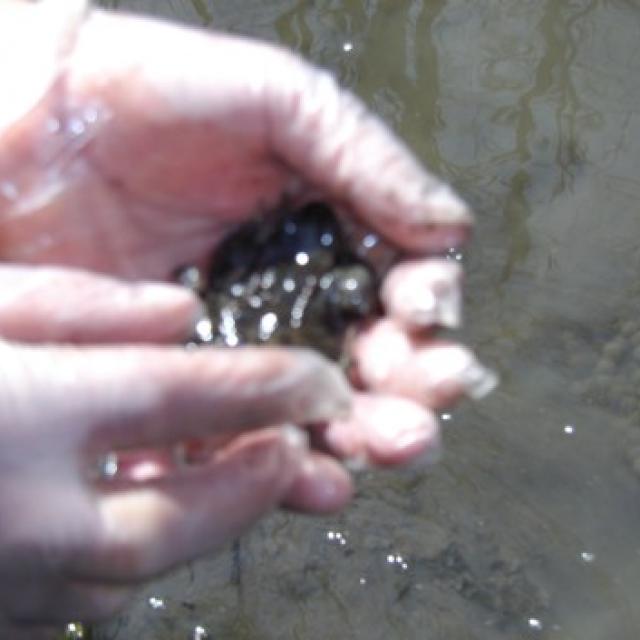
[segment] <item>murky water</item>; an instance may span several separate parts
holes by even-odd
[[[99,638],[198,638],[307,640],[333,638],[460,640],[485,639],[631,640],[640,637],[640,376],[640,4],[632,0],[328,0],[321,1],[133,0],[103,3],[278,41],[331,69],[393,127],[429,165],[465,195],[479,215],[476,240],[468,256],[467,336],[486,361],[499,369],[504,381],[499,391],[481,404],[464,406],[445,416],[446,458],[435,468],[363,475],[355,505],[339,518],[313,519],[277,514],[241,542],[242,574],[234,573],[231,554],[222,552],[149,587],[122,618],[97,630]]]

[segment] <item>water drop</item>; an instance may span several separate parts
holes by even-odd
[[[298,265],[303,266],[307,265],[309,263],[310,257],[309,259],[309,254],[305,252],[298,252],[295,256],[295,261]]]
[[[194,628],[193,635],[193,640],[205,640],[210,637],[207,631],[203,626],[199,625],[198,625]]]
[[[284,230],[287,234],[291,235],[295,234],[297,230],[297,226],[295,222],[291,221],[287,221],[284,226]]]
[[[165,608],[165,603],[163,599],[155,596],[151,596],[150,598],[149,596],[148,602],[150,607],[156,610]]]
[[[333,245],[334,239],[334,238],[333,234],[329,232],[326,232],[321,235],[320,240],[321,245],[325,247],[329,247]]]
[[[260,339],[265,341],[269,339],[277,327],[278,325],[278,318],[276,314],[272,312],[268,312],[262,316],[260,320],[259,335]]]
[[[0,185],[0,193],[8,200],[12,201],[16,200],[19,194],[18,190],[14,183],[10,182],[2,182]]]
[[[574,428],[572,425],[566,425],[563,430],[565,434],[570,435],[574,434],[575,429]]]
[[[201,318],[197,323],[195,329],[195,333],[197,337],[200,341],[204,343],[208,343],[213,341],[213,329],[211,321],[209,318]]]
[[[543,629],[543,625],[541,620],[536,618],[529,618],[528,621],[528,626],[532,629],[539,631]]]
[[[362,240],[362,246],[368,249],[373,248],[377,244],[379,240],[378,236],[372,233],[368,233]]]
[[[345,42],[342,47],[343,49],[343,51],[348,52],[352,51],[354,46],[353,43],[349,42]]]
[[[440,416],[443,421],[447,421],[451,420],[452,416],[450,413],[444,413]]]
[[[46,122],[46,129],[48,133],[55,134],[59,132],[62,128],[61,123],[59,119],[54,117],[49,117]]]
[[[75,116],[71,117],[67,124],[67,128],[70,133],[76,136],[82,135],[86,130],[86,124],[84,120],[79,117]]]
[[[83,117],[86,122],[92,124],[98,120],[99,112],[98,108],[94,105],[89,105],[91,106],[86,107],[83,113]]]
[[[594,562],[595,558],[595,554],[594,553],[583,551],[580,555],[582,561],[589,564]]]
[[[282,286],[285,291],[290,293],[294,291],[296,287],[296,284],[293,278],[285,278],[282,283]]]

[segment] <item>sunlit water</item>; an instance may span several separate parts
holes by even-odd
[[[436,468],[362,475],[355,504],[341,517],[322,520],[277,514],[241,541],[241,574],[226,551],[150,586],[122,618],[97,630],[100,638],[326,639],[335,638],[458,640],[485,639],[632,640],[640,636],[640,280],[640,5],[632,0],[342,0],[311,2],[287,0],[133,1],[104,3],[260,37],[285,44],[332,70],[408,141],[428,166],[452,183],[478,211],[478,230],[468,257],[467,340],[502,374],[503,384],[488,400],[443,415],[447,454]]]

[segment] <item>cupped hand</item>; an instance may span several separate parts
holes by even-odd
[[[437,448],[438,432],[434,411],[465,393],[480,394],[492,384],[490,376],[463,346],[433,340],[433,328],[459,324],[460,271],[457,265],[434,256],[466,241],[471,219],[465,206],[445,185],[424,171],[409,152],[354,97],[339,90],[331,77],[281,50],[239,38],[205,34],[146,20],[89,11],[81,3],[48,1],[35,5],[7,2],[0,7],[0,78],[8,98],[0,107],[0,286],[0,520],[0,568],[0,610],[13,621],[44,622],[109,616],[126,601],[131,586],[228,540],[279,503],[316,513],[342,507],[350,496],[351,482],[336,457],[394,465]],[[191,293],[168,283],[182,264],[204,264],[231,228],[284,202],[303,201],[321,197],[411,256],[391,269],[381,289],[387,315],[362,332],[351,345],[360,390],[356,394],[336,367],[309,350],[248,348],[186,352],[177,345],[189,335],[201,306]],[[204,463],[167,470],[166,457],[178,441],[213,438],[219,443]],[[107,483],[91,475],[95,460],[113,450],[123,452],[124,472]],[[321,450],[310,452],[295,425],[324,424],[312,433]],[[24,57],[28,70],[11,62]]]

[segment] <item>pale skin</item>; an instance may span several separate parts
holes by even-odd
[[[467,240],[471,217],[461,199],[419,165],[406,148],[353,97],[339,89],[330,77],[285,52],[263,44],[85,9],[81,3],[52,0],[38,4],[0,3],[0,79],[7,100],[0,107],[0,527],[0,612],[6,624],[31,625],[26,637],[36,637],[39,627],[73,619],[96,620],[115,614],[138,584],[229,541],[278,505],[316,514],[344,508],[353,488],[342,461],[352,459],[383,466],[403,463],[434,452],[440,443],[435,410],[490,384],[490,377],[464,346],[434,342],[433,329],[459,323],[460,270],[432,257]],[[356,375],[365,388],[357,393],[337,367],[310,351],[279,348],[204,349],[194,353],[181,348],[201,310],[195,295],[171,283],[176,268],[189,262],[203,265],[232,226],[287,201],[299,202],[319,196],[412,256],[392,269],[381,291],[387,315],[351,342]],[[121,452],[121,476],[104,483],[91,474],[92,461],[110,451]],[[189,439],[209,442],[196,466],[173,465],[175,448]],[[320,449],[311,449],[292,425],[313,424]]]

